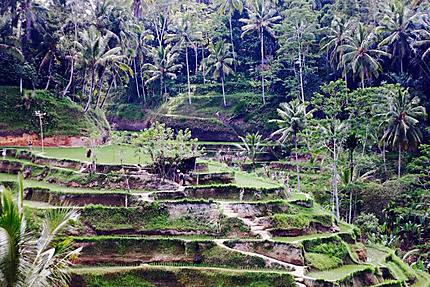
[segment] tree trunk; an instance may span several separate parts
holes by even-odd
[[[206,84],[206,72],[205,57],[205,53],[203,45],[202,46],[202,51],[201,49],[202,55],[202,63],[201,61],[202,69],[203,83]]]
[[[102,86],[103,88],[103,84],[106,73],[106,68],[104,68],[104,69],[97,85],[97,94],[96,103],[95,107],[98,107],[100,101]]]
[[[86,105],[84,109],[84,113],[88,112],[92,99],[92,97],[94,89],[95,73],[95,68],[92,69],[91,83],[89,95],[88,94],[88,99]]]
[[[303,73],[302,56],[301,50],[299,46],[299,68],[300,86],[301,100],[304,105],[305,102],[304,88]]]
[[[47,91],[49,87],[52,75],[52,58],[51,58],[49,63],[48,70],[48,78],[47,83],[45,87],[45,91]]]
[[[383,161],[385,176],[387,176],[387,172],[386,157],[386,145],[384,141],[383,146],[382,153]]]
[[[260,30],[260,37],[261,55],[261,67],[260,67],[262,86],[262,94],[263,102],[264,106],[266,104],[265,93],[265,84],[263,71],[264,61],[264,32],[262,28]]]
[[[294,139],[295,153],[296,166],[297,178],[297,188],[298,192],[301,192],[301,185],[300,170],[298,158],[298,148],[297,135],[294,135]]]
[[[195,75],[199,74],[198,73],[198,46],[196,45],[194,45],[195,61]]]
[[[234,43],[233,35],[232,20],[232,13],[230,13],[229,18],[229,26],[230,34],[231,50],[233,54],[234,66],[235,73],[236,71],[236,59]]]
[[[64,98],[67,94],[73,81],[74,67],[74,59],[75,58],[71,57],[71,69],[68,83],[65,89],[62,94]]]
[[[143,76],[142,65],[139,66],[140,72],[140,76],[142,88],[142,94],[144,99],[144,103],[146,103],[146,96],[145,85]]]
[[[347,88],[348,86],[348,79],[347,75],[346,64],[344,64],[344,79],[346,86]]]
[[[100,105],[100,108],[104,108],[103,107],[106,101],[110,94],[110,92],[114,82],[113,77],[113,75],[112,75],[109,81],[109,86],[105,96],[102,101]]]
[[[133,65],[134,75],[136,90],[138,98],[140,98],[140,93],[138,81],[137,67],[136,62],[136,58],[134,58],[133,61]]]
[[[350,151],[349,160],[350,176],[349,180],[350,180],[351,183],[353,180],[354,164],[354,157],[353,159],[354,150],[352,150]]]
[[[223,98],[223,102],[225,108],[227,106],[225,92],[224,80],[224,76],[222,73],[221,78],[222,88]]]
[[[401,150],[402,148],[401,143],[399,143],[398,148],[398,178],[402,177],[401,176],[401,154],[402,150]]]
[[[348,222],[350,225],[352,222],[352,206],[353,196],[353,192],[354,191],[350,190],[349,206]]]
[[[164,101],[164,91],[163,93],[164,80],[162,76],[160,78],[160,96],[162,101]]]
[[[186,61],[187,76],[187,80],[188,96],[188,100],[190,105],[192,104],[191,95],[190,78],[189,65],[188,52],[186,47],[185,51]]]
[[[368,137],[368,133],[369,125],[367,122],[366,127],[365,136],[363,144],[362,152],[362,156],[364,156],[367,143]]]
[[[335,138],[333,142],[334,143],[333,148],[333,173],[332,177],[333,195],[334,199],[335,215],[338,220],[340,219],[339,204],[338,188],[337,183],[338,174],[337,169],[337,152],[336,148],[337,142]]]

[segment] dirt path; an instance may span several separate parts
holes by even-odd
[[[228,217],[241,219],[240,220],[250,228],[252,234],[259,236],[262,240],[270,240],[272,237],[270,233],[266,230],[265,230],[263,226],[258,223],[258,217],[253,220],[244,217],[240,217],[239,213],[238,213],[232,208],[230,204],[224,202],[220,202],[221,209],[223,210],[223,214]]]
[[[305,267],[296,265],[290,263],[284,262],[274,258],[270,257],[257,253],[246,251],[231,248],[226,245],[225,244],[226,239],[216,239],[212,241],[214,241],[219,247],[223,248],[232,252],[238,252],[244,255],[253,257],[257,257],[263,259],[268,265],[268,267],[283,266],[287,271],[287,272],[293,276],[298,286],[301,287],[306,286],[302,283],[305,277]]]
[[[305,276],[305,266],[301,266],[281,261],[277,259],[270,257],[257,253],[235,249],[227,246],[225,244],[226,239],[215,239],[214,241],[218,246],[233,252],[238,252],[245,255],[261,258],[270,265],[279,265],[285,267],[294,278],[298,287],[307,287],[303,284]],[[266,228],[257,222],[259,218],[255,218],[254,220],[240,216],[240,214],[233,209],[230,204],[224,202],[220,202],[221,209],[223,210],[223,214],[228,217],[237,218],[250,228],[252,234],[257,235],[263,240],[271,240],[272,238],[271,234],[265,229]]]

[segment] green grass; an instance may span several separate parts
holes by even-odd
[[[124,164],[142,164],[149,163],[150,161],[149,157],[141,153],[136,153],[138,148],[128,145],[106,145],[93,148],[92,149],[97,159],[97,163],[104,164],[121,164],[121,158],[123,163]],[[46,157],[61,159],[68,159],[81,161],[86,162],[91,161],[86,157],[87,149],[88,148],[82,147],[65,148],[59,147],[55,147],[51,148],[46,148],[42,154],[40,149],[34,149],[37,153]]]
[[[214,161],[208,161],[208,167],[210,173],[234,172],[235,176],[235,185],[242,187],[266,188],[277,188],[282,186],[278,182],[265,178],[261,177],[254,173],[250,173],[238,170],[239,169],[231,168],[224,164]]]
[[[322,271],[316,271],[310,272],[306,275],[312,278],[325,280],[330,281],[336,281],[344,278],[351,274],[356,272],[365,270],[369,268],[369,265],[345,265],[334,269]]]
[[[0,86],[0,105],[2,108],[0,111],[0,130],[9,131],[28,132],[39,133],[39,123],[35,116],[35,111],[39,110],[45,112],[44,122],[45,136],[57,135],[86,136],[100,136],[103,130],[108,130],[108,124],[103,114],[99,111],[90,111],[87,113],[83,113],[83,109],[78,105],[65,98],[59,98],[48,92],[40,90],[31,91],[26,89],[23,96],[20,92],[18,87],[10,87]]]
[[[305,255],[306,265],[312,268],[312,269],[323,270],[327,270],[336,268],[342,265],[342,260],[336,257],[331,256],[323,254],[307,252]]]

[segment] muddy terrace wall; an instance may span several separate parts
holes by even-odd
[[[76,264],[85,266],[92,265],[133,265],[145,263],[189,263],[199,265],[219,267],[244,268],[252,268],[256,269],[267,268],[283,268],[280,266],[275,266],[271,265],[262,258],[246,255],[219,247],[215,242],[202,240],[196,241],[187,241],[179,239],[160,239],[126,238],[116,237],[112,238],[106,237],[95,237],[91,238],[76,238],[74,241],[74,246],[83,248]]]
[[[249,227],[245,226],[243,222],[237,219],[227,218],[221,215],[220,211],[217,204],[209,202],[185,202],[146,203],[142,206],[127,208],[118,207],[92,206],[85,207],[81,212],[80,219],[85,227],[81,231],[82,235],[153,235],[166,236],[189,235],[196,235],[232,237],[238,236],[250,237]]]
[[[214,199],[244,200],[255,200],[275,198],[279,198],[282,192],[282,188],[262,188],[244,187],[240,187],[232,184],[230,185],[223,185],[201,186],[189,186],[185,188],[185,194],[189,197],[193,198]]]
[[[97,173],[95,174],[79,173],[73,170],[54,167],[41,166],[30,163],[26,163],[18,161],[8,160],[0,160],[0,172],[11,174],[17,174],[22,171],[25,177],[38,180],[42,180],[61,185],[72,187],[93,188],[116,189],[122,189],[127,190],[128,188],[135,189],[146,189],[150,190],[163,189],[167,190],[172,189],[176,189],[178,185],[172,181],[159,179],[156,175],[150,174],[144,171],[138,175],[124,176],[120,174],[105,174]]]
[[[136,286],[153,286],[151,285],[166,287],[217,287],[221,286],[226,287],[248,287],[252,285],[259,286],[286,287],[291,287],[296,286],[291,275],[288,274],[243,272],[239,273],[231,271],[222,271],[213,269],[208,272],[208,270],[198,270],[190,268],[170,268],[148,267],[125,271],[126,270],[115,273],[97,274],[77,274],[72,277],[71,283],[71,287],[99,287],[103,284],[112,284],[113,281],[118,286],[125,286],[129,282],[135,282]]]
[[[64,193],[50,190],[44,188],[35,187],[31,188],[25,188],[25,200],[30,200],[34,201],[45,202],[52,205],[61,206],[83,206],[93,204],[97,204],[109,206],[126,206],[127,202],[130,202],[130,195],[122,193]]]

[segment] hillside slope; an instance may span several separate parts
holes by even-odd
[[[261,102],[261,95],[250,92],[236,92],[227,95],[227,107],[223,106],[222,94],[212,89],[195,88],[192,98],[192,104],[188,104],[188,96],[185,94],[180,94],[170,99],[158,108],[153,110],[145,110],[142,106],[130,105],[119,105],[112,107],[108,113],[108,117],[110,122],[115,124],[119,130],[139,130],[145,128],[152,122],[159,121],[167,124],[167,125],[176,129],[182,129],[189,128],[194,136],[206,141],[238,141],[238,135],[244,135],[246,132],[257,131],[267,136],[276,128],[267,121],[276,117],[276,109],[281,99],[270,96],[268,102],[264,107]]]
[[[0,111],[0,137],[20,136],[24,134],[38,134],[40,129],[38,119],[35,115],[35,111],[41,111],[45,113],[43,124],[45,137],[60,136],[93,137],[98,138],[108,133],[109,126],[103,113],[99,111],[91,111],[85,114],[80,106],[72,102],[66,98],[62,99],[55,97],[49,92],[37,90],[35,91],[25,91],[22,96],[18,87],[0,87],[0,104],[2,108]]]

